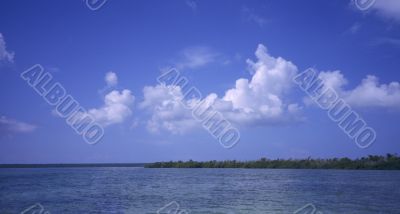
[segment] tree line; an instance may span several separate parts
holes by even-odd
[[[354,159],[345,158],[315,159],[310,158],[304,159],[276,159],[272,160],[265,158],[253,161],[240,161],[232,160],[218,161],[214,160],[210,161],[195,161],[191,160],[187,161],[180,161],[158,162],[148,164],[144,164],[146,168],[271,168],[294,169],[360,169],[395,170],[400,170],[400,157],[396,154],[388,154],[385,156],[373,155],[369,155],[365,157]]]

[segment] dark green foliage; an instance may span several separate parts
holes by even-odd
[[[368,157],[364,157],[352,160],[348,158],[318,159],[311,159],[310,157],[306,159],[288,159],[286,160],[282,159],[270,160],[266,158],[261,158],[260,160],[252,161],[238,161],[232,160],[218,161],[212,160],[214,161],[199,162],[191,160],[185,162],[181,161],[173,162],[158,162],[144,165],[147,168],[266,168],[301,169],[377,169],[400,170],[400,158],[395,154],[388,154],[385,156],[369,155]]]

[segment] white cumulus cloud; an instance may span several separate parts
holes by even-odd
[[[297,121],[302,118],[299,115],[300,108],[297,104],[288,102],[285,97],[293,85],[292,78],[297,72],[297,67],[292,63],[280,57],[275,58],[269,55],[266,47],[260,44],[255,53],[257,61],[247,60],[252,77],[249,79],[242,78],[237,80],[235,87],[226,91],[223,97],[218,97],[217,93],[212,93],[205,97],[206,106],[211,106],[231,122],[238,125],[273,125]],[[183,99],[183,95],[179,86],[166,85],[159,85],[155,86],[147,86],[143,89],[144,99],[140,107],[151,112],[152,116],[148,123],[148,129],[151,131],[158,131],[162,129],[175,133],[183,132],[194,127],[200,123],[193,119],[190,110],[183,107],[183,105],[178,101]],[[201,100],[182,100],[189,105],[196,105]]]
[[[261,27],[263,27],[268,21],[267,19],[257,14],[252,10],[246,7],[245,6],[242,10],[242,14],[246,20],[246,21],[253,22],[257,24]]]
[[[121,91],[114,90],[107,94],[104,98],[104,105],[99,108],[94,108],[87,111],[95,120],[101,124],[105,125],[109,125],[122,122],[128,117],[132,114],[130,107],[133,103],[135,98],[132,94],[130,90],[125,89]]]
[[[109,71],[111,72],[107,72],[105,78],[105,80],[107,84],[107,86],[114,86],[118,84],[118,78],[115,72]]]
[[[189,47],[181,51],[179,60],[176,64],[175,62],[177,68],[181,70],[186,69],[193,69],[201,67],[214,62],[218,61],[221,55],[212,49],[212,48],[204,46],[196,46],[194,47]]]
[[[8,62],[13,63],[14,61],[14,53],[12,52],[7,51],[6,47],[6,43],[4,38],[1,32],[0,35],[0,62]]]
[[[8,118],[5,116],[1,116],[0,119],[0,135],[7,134],[20,133],[24,133],[33,132],[37,127],[34,125],[19,121],[18,121],[14,119]]]
[[[388,84],[383,84],[379,83],[378,77],[371,75],[367,75],[367,77],[363,79],[359,85],[352,89],[345,89],[346,84],[347,86],[348,81],[340,71],[328,71],[319,73],[319,77],[324,81],[325,85],[331,87],[345,100],[352,106],[357,107],[381,107],[396,108],[400,107],[400,82],[391,82]]]
[[[250,70],[253,75],[250,80],[242,78],[237,80],[235,87],[226,91],[222,99],[214,98],[218,106],[226,106],[220,109],[232,120],[240,124],[263,125],[268,125],[291,121],[299,119],[297,114],[299,109],[298,105],[293,103],[288,103],[285,97],[293,85],[292,78],[297,72],[297,67],[291,62],[279,57],[272,57],[268,52],[266,46],[259,44],[255,53],[257,61],[247,60]]]
[[[148,110],[151,114],[151,118],[147,122],[147,129],[151,132],[155,133],[161,130],[166,130],[175,134],[182,133],[196,126],[196,121],[192,118],[190,110],[183,107],[179,100],[183,100],[183,102],[190,102],[183,99],[183,95],[179,86],[174,87],[172,86],[156,85],[158,86],[148,86],[144,87],[143,91],[144,97],[144,101],[140,104],[140,108]]]
[[[127,89],[121,91],[113,90],[104,96],[104,105],[99,108],[93,108],[88,110],[88,114],[92,116],[97,122],[105,126],[118,123],[122,123],[125,119],[132,115],[131,105],[133,105],[135,98],[131,91]],[[106,80],[107,85],[111,85],[116,86],[118,78],[115,72],[108,72],[105,77],[105,82]]]

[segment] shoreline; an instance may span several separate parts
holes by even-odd
[[[210,161],[195,161],[191,160],[187,161],[178,161],[160,162],[150,163],[145,165],[146,168],[228,168],[263,169],[263,168],[270,169],[339,169],[362,170],[400,170],[400,157],[395,154],[388,154],[386,156],[370,155],[356,159],[342,158],[316,159],[309,158],[305,159],[277,159],[271,160],[266,158],[262,158],[258,160],[248,161],[227,160],[223,161],[218,161],[214,160]]]
[[[187,161],[172,161],[164,162],[142,163],[61,163],[39,164],[0,164],[0,169],[3,168],[72,168],[105,167],[129,167],[152,168],[183,168],[232,169],[326,169],[349,170],[400,170],[400,157],[396,154],[387,154],[386,156],[370,155],[356,159],[342,158],[314,159],[310,158],[304,159],[277,159],[271,160],[266,158],[262,158],[258,160],[248,161],[227,160],[221,161],[212,160],[210,161],[195,161],[191,160]]]

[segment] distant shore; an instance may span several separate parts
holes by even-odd
[[[252,161],[238,161],[234,160],[220,161],[208,161],[200,162],[191,160],[189,161],[180,161],[160,162],[145,164],[145,168],[251,168],[265,168],[272,169],[276,168],[283,169],[344,169],[367,170],[400,170],[400,158],[395,154],[387,154],[386,156],[370,155],[369,156],[356,159],[343,158],[323,159],[313,159],[309,158],[305,159],[280,159],[270,160],[266,158],[261,158],[260,160]]]
[[[191,160],[187,161],[175,161],[146,163],[80,163],[46,164],[0,164],[0,168],[72,168],[95,167],[133,167],[156,168],[233,168],[256,169],[343,169],[366,170],[400,170],[400,157],[396,154],[387,154],[386,156],[370,155],[360,158],[355,159],[343,158],[317,159],[308,158],[306,159],[277,159],[271,160],[266,158],[262,158],[258,160],[250,161],[240,161],[232,160],[218,161],[214,160],[210,161],[195,161]]]
[[[80,163],[76,164],[0,164],[0,168],[60,168],[73,167],[71,168],[78,167],[143,167],[147,164],[143,163],[87,163],[83,164]]]

